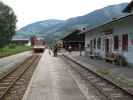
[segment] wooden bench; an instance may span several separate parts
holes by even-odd
[[[107,61],[114,62],[116,61],[116,58],[109,57],[105,57],[106,62]]]
[[[105,56],[105,60],[113,63],[116,63],[119,58],[119,55],[117,54],[112,53],[112,54],[106,57]]]

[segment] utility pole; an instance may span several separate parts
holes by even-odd
[[[80,42],[79,45],[80,56],[82,56],[82,50]]]

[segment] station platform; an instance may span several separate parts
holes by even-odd
[[[60,57],[54,57],[51,55],[49,55],[48,50],[45,50],[45,51],[35,71],[28,87],[26,92],[25,92],[24,96],[22,100],[86,100],[86,97],[83,95],[78,86],[71,76],[67,70],[67,66],[69,66],[65,63],[63,61]]]
[[[84,53],[83,51],[81,56],[80,52],[75,52],[67,53],[69,52],[64,52],[64,55],[69,58],[83,66],[96,73],[105,78],[111,82],[122,88],[133,95],[133,67],[126,66],[116,65],[113,64],[105,61],[101,59],[91,59],[87,56],[85,55],[85,51]]]

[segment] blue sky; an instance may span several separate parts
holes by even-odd
[[[71,17],[80,16],[88,13],[97,9],[99,9],[109,5],[117,4],[126,2],[130,2],[132,0],[0,0],[1,1],[2,1],[6,4],[13,8],[14,11],[18,18],[17,26],[17,30],[18,29],[28,24],[38,21],[50,19],[59,19],[63,20],[67,19]]]

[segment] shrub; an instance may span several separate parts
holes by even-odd
[[[16,44],[9,44],[9,46],[7,47],[11,48],[15,48],[16,46]]]
[[[106,68],[101,68],[103,69],[97,69],[96,72],[97,72],[104,75],[108,75],[110,72],[110,70]]]

